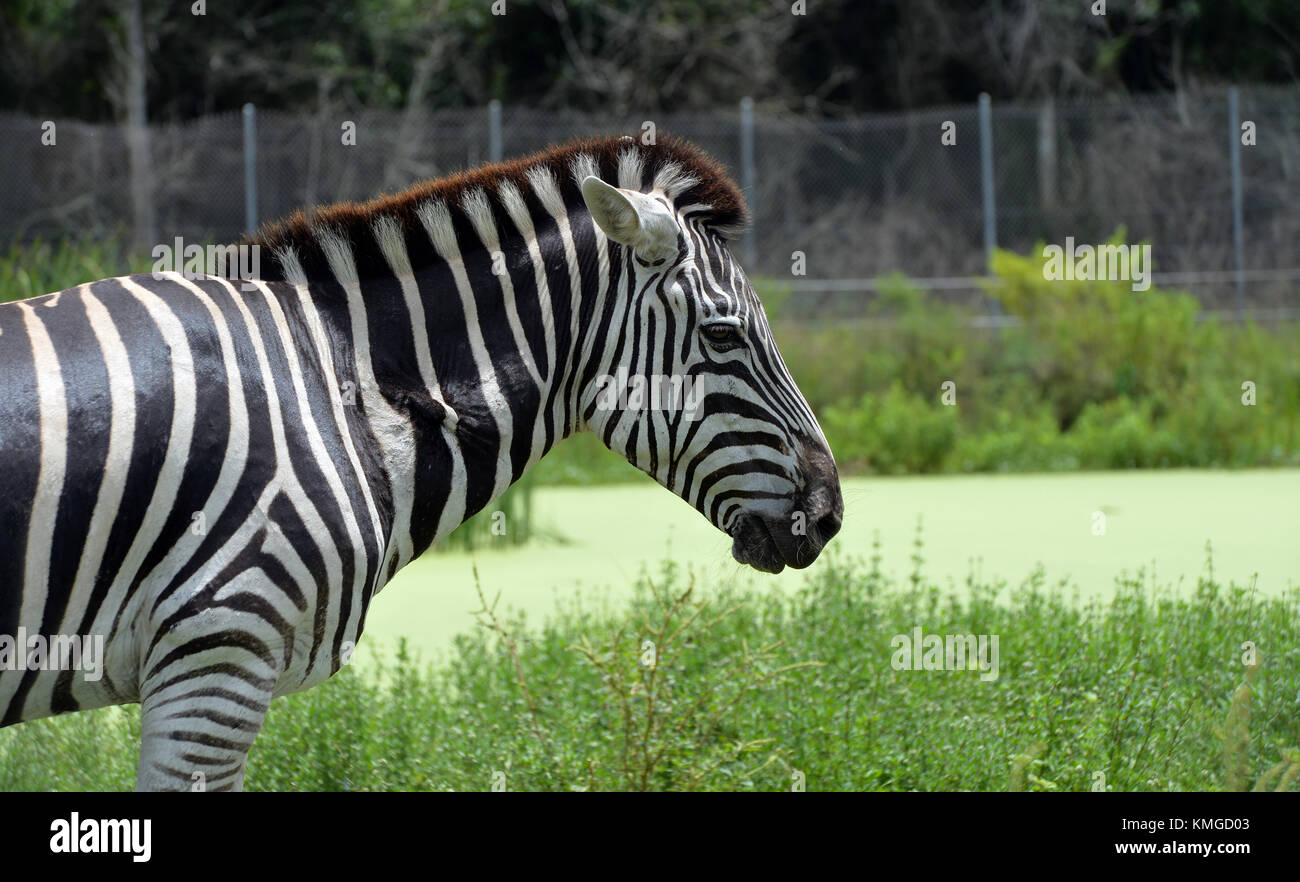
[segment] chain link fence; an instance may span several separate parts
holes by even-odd
[[[0,115],[0,138],[7,147],[0,183],[0,242],[127,235],[138,243],[235,239],[244,231],[251,204],[259,221],[277,218],[305,205],[363,199],[503,156],[520,155],[581,134],[671,132],[696,142],[725,164],[747,188],[754,220],[751,237],[741,244],[750,272],[791,280],[805,309],[815,313],[858,308],[878,277],[899,271],[950,297],[983,305],[975,280],[987,266],[985,200],[990,199],[997,246],[1027,253],[1040,241],[1100,244],[1124,225],[1128,242],[1150,241],[1157,282],[1192,291],[1208,311],[1243,306],[1258,314],[1300,307],[1300,89],[1241,89],[1237,123],[1230,118],[1228,90],[1085,103],[993,106],[990,121],[993,188],[987,192],[981,179],[980,118],[976,104],[830,120],[730,109],[626,119],[510,107],[316,114],[256,113],[249,153],[239,112],[150,126],[146,169],[132,174],[125,127]],[[1234,231],[1233,144],[1245,124],[1249,142],[1239,147],[1241,225]],[[133,216],[132,186],[146,187],[152,218]],[[803,252],[806,276],[792,275],[795,251]],[[254,193],[245,192],[245,162],[251,162]],[[1237,265],[1233,233],[1240,234],[1241,266]]]

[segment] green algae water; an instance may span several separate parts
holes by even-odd
[[[878,531],[883,572],[903,580],[913,571],[918,518],[922,526],[921,568],[928,578],[960,590],[972,569],[1016,587],[1041,563],[1049,585],[1065,580],[1083,596],[1107,596],[1121,572],[1154,571],[1156,582],[1190,592],[1204,569],[1208,541],[1217,574],[1246,584],[1253,576],[1258,593],[1270,597],[1300,583],[1300,469],[1225,471],[1189,470],[845,479],[845,525],[826,553],[868,559]],[[724,585],[770,585],[793,588],[818,567],[768,576],[738,565],[730,557],[730,541],[686,503],[649,481],[635,484],[538,488],[533,502],[536,521],[551,537],[516,548],[427,554],[404,569],[372,603],[360,654],[403,638],[426,657],[447,647],[454,636],[475,627],[472,611],[480,607],[472,573],[476,565],[484,594],[536,621],[577,592],[616,600],[627,595],[643,567],[655,572],[666,557],[677,561],[706,590]]]

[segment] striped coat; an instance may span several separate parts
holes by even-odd
[[[239,789],[249,749],[273,697],[317,684],[339,669],[361,635],[369,602],[397,570],[492,501],[561,439],[589,430],[730,534],[737,559],[768,571],[809,564],[839,527],[842,505],[833,459],[815,419],[781,361],[761,307],[726,243],[744,221],[741,197],[719,167],[690,144],[662,137],[656,146],[611,138],[580,141],[507,164],[486,167],[362,205],[341,205],[291,217],[242,243],[262,256],[255,279],[163,273],[108,279],[0,308],[0,690],[0,724],[104,705],[140,702],[144,710],[139,786],[146,789]]]

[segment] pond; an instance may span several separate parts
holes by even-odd
[[[1154,566],[1158,581],[1191,590],[1204,567],[1206,541],[1213,543],[1215,574],[1245,584],[1254,576],[1260,594],[1274,595],[1300,583],[1300,469],[1228,471],[1184,470],[846,479],[844,528],[830,546],[840,554],[870,558],[874,531],[880,531],[882,569],[902,580],[911,572],[918,517],[923,521],[923,573],[940,586],[961,586],[971,566],[1016,586],[1041,562],[1049,585],[1068,578],[1084,596],[1108,594],[1118,574]],[[627,593],[644,565],[654,570],[668,556],[694,571],[698,585],[765,584],[793,588],[824,563],[824,557],[807,570],[768,576],[738,565],[730,556],[730,540],[684,502],[649,481],[587,488],[541,487],[534,494],[535,519],[546,531],[563,536],[566,542],[540,541],[514,549],[426,554],[402,571],[371,604],[360,656],[403,636],[425,656],[448,646],[454,635],[472,628],[478,603],[472,571],[476,564],[485,594],[537,620],[578,591],[616,598]]]

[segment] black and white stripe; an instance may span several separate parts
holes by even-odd
[[[189,278],[170,273],[108,279],[0,308],[0,587],[0,635],[103,635],[105,654],[101,680],[69,670],[0,669],[0,726],[77,709],[140,701],[144,731],[138,783],[144,789],[239,789],[249,749],[272,697],[315,685],[336,672],[362,632],[369,600],[396,571],[494,499],[563,437],[588,429],[733,536],[736,559],[766,570],[808,565],[838,528],[842,508],[833,460],[815,420],[782,362],[761,307],[726,244],[743,212],[734,187],[711,161],[682,141],[647,147],[623,138],[580,142],[365,205],[330,208],[267,230],[252,243],[269,252],[261,279]],[[701,412],[602,407],[599,384],[621,368],[634,375],[689,378],[703,394]]]

